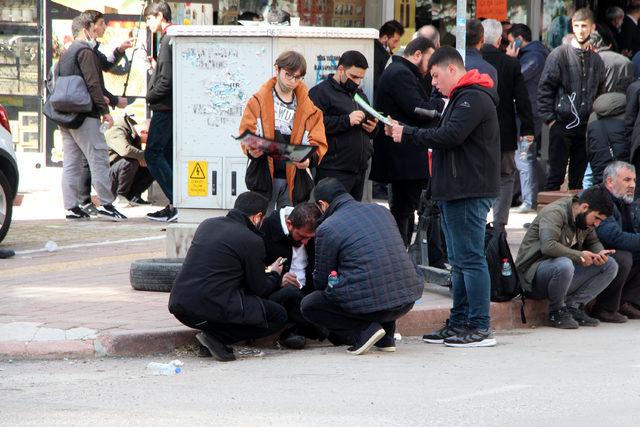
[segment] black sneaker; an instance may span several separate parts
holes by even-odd
[[[146,217],[151,220],[157,221],[161,221],[166,222],[171,215],[173,210],[168,204],[166,207],[158,211],[151,213],[147,214]]]
[[[386,333],[379,323],[375,322],[369,325],[365,330],[360,333],[354,345],[348,348],[347,352],[354,355],[360,355],[365,353],[373,347],[375,343],[379,341]]]
[[[178,218],[178,212],[177,208],[172,208],[172,209],[167,219],[167,222],[177,222]]]
[[[107,204],[98,208],[98,217],[102,219],[119,222],[119,221],[123,221],[127,219],[127,217],[121,213],[111,204]]]
[[[374,344],[377,350],[384,352],[396,352],[396,343],[393,335],[386,334]]]
[[[304,336],[293,333],[290,333],[285,336],[280,338],[278,341],[281,345],[290,349],[300,350],[305,348],[306,340]]]
[[[84,204],[80,207],[86,214],[90,216],[97,217],[98,215],[98,208],[91,202]]]
[[[593,327],[598,326],[600,322],[596,319],[589,316],[586,312],[582,304],[578,307],[568,307],[569,312],[575,321],[577,321],[580,326],[588,326]]]
[[[132,206],[147,205],[151,204],[149,202],[145,200],[138,196],[133,196],[129,198],[129,204]]]
[[[455,336],[449,337],[444,340],[444,345],[451,347],[488,347],[495,346],[497,342],[493,336],[493,332],[489,329],[467,329],[465,332]]]
[[[563,307],[557,310],[549,312],[549,319],[551,326],[556,328],[563,329],[579,329],[579,324],[573,317],[566,307]]]
[[[205,347],[207,348],[213,357],[219,361],[224,362],[236,360],[236,358],[231,347],[225,345],[217,339],[210,334],[206,332],[201,332],[196,335],[197,340]]]
[[[465,328],[455,327],[450,327],[447,320],[447,323],[441,328],[431,333],[423,335],[423,341],[434,344],[443,344],[445,339],[451,337],[462,334],[465,330]]]
[[[66,215],[66,219],[69,220],[89,220],[91,216],[80,207],[78,206],[72,208],[68,210],[68,214]]]

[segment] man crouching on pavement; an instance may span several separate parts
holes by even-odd
[[[549,319],[551,326],[562,329],[575,329],[581,326],[597,326],[599,322],[585,312],[584,305],[598,296],[615,278],[619,267],[614,259],[607,256],[614,250],[605,250],[596,234],[595,228],[613,213],[613,203],[606,189],[598,186],[587,189],[578,196],[564,198],[556,201],[543,208],[528,229],[519,249],[516,261],[516,266],[525,294],[534,299],[549,298]]]
[[[325,178],[318,182],[314,190],[314,198],[324,215],[322,223],[317,229],[315,238],[316,262],[313,278],[316,290],[302,300],[301,310],[304,317],[315,324],[330,329],[329,339],[336,345],[350,345],[347,352],[357,355],[365,353],[375,345],[380,351],[395,351],[395,321],[411,310],[415,301],[422,296],[424,285],[408,255],[394,219],[388,210],[381,205],[356,202],[336,178]]]
[[[304,319],[300,311],[300,305],[303,298],[314,290],[313,281],[313,272],[315,264],[314,238],[321,214],[319,209],[314,203],[308,202],[292,207],[284,207],[271,213],[265,220],[261,229],[265,245],[266,253],[265,264],[271,264],[280,258],[284,260],[282,274],[281,287],[268,297],[269,299],[285,307],[290,324],[281,334],[278,341],[282,346],[293,349],[303,349],[306,343],[306,338],[313,339],[326,339],[327,332]]]
[[[271,272],[266,273],[264,268],[265,248],[259,229],[263,220],[269,200],[256,192],[246,192],[239,195],[232,210],[224,217],[210,218],[201,223],[197,229],[181,270],[172,289],[169,301],[169,310],[183,324],[202,331],[195,337],[219,361],[236,360],[233,350],[229,345],[241,341],[264,337],[275,334],[285,325],[287,318],[285,308],[265,298],[279,288],[282,267],[279,258],[271,267]]]

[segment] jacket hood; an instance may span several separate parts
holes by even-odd
[[[627,100],[625,94],[613,92],[611,93],[606,93],[599,96],[593,103],[593,110],[599,117],[607,117],[620,115],[625,113],[625,111]]]
[[[545,57],[547,56],[549,52],[547,48],[539,41],[534,41],[530,42],[524,47],[520,50],[520,53],[538,53],[544,55]]]
[[[496,91],[494,87],[494,83],[491,77],[487,74],[480,74],[477,69],[472,69],[465,74],[454,87],[451,92],[450,98],[453,98],[454,93],[459,90],[470,86],[474,86],[477,88],[482,90],[490,95],[495,105],[497,105],[499,99]]]

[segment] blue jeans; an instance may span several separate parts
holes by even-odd
[[[449,262],[451,264],[453,304],[450,314],[449,325],[455,327],[469,327],[473,329],[488,329],[490,325],[490,278],[484,251],[484,244],[487,215],[496,198],[469,198],[451,201],[441,201],[442,221],[448,250]]]
[[[583,189],[587,189],[593,186],[593,171],[591,167],[591,166],[590,162],[587,166],[583,179]]]
[[[516,162],[516,166],[519,171],[522,197],[523,203],[526,207],[535,209],[537,205],[537,201],[538,185],[536,163],[537,163],[536,143],[530,145],[525,152],[524,159],[521,158],[523,151],[520,144],[515,156]]]
[[[145,151],[145,158],[148,170],[157,182],[165,194],[171,204],[173,204],[173,138],[172,111],[154,111],[150,124],[148,134],[148,138]]]

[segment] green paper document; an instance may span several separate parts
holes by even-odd
[[[391,126],[393,124],[389,118],[385,117],[380,113],[378,112],[372,107],[361,97],[356,93],[354,97],[354,101],[358,104],[368,113],[379,120],[381,122],[387,125]]]

